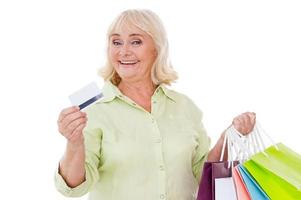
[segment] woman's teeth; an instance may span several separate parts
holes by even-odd
[[[137,61],[120,61],[121,64],[128,65],[132,65],[137,63]]]

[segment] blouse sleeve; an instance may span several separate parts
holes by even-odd
[[[195,155],[193,159],[192,167],[193,169],[193,173],[198,183],[199,183],[202,174],[203,166],[204,164],[207,159],[208,154],[210,145],[210,139],[207,135],[202,123],[201,121],[199,124],[198,134],[199,133],[198,141],[198,145],[196,149]]]
[[[77,186],[72,188],[68,186],[63,178],[59,173],[58,169],[56,170],[55,175],[55,185],[58,191],[65,196],[70,197],[77,197],[82,196],[89,192],[91,188],[95,185],[99,178],[99,174],[98,170],[100,166],[101,154],[102,132],[99,128],[96,128],[96,120],[95,116],[92,116],[88,111],[87,113],[88,117],[88,121],[83,133],[84,134],[85,152],[85,181]]]
[[[197,147],[196,147],[194,156],[192,162],[192,166],[193,174],[199,184],[199,182],[202,174],[203,166],[207,158],[210,146],[211,141],[207,134],[202,121],[202,117],[203,115],[201,110],[190,100],[192,106],[189,108],[191,108],[190,112],[192,113],[193,120],[195,125],[195,129],[196,129],[198,134],[197,141]]]

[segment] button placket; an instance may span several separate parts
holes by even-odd
[[[157,164],[158,168],[157,167],[159,178],[158,188],[160,192],[159,195],[160,195],[160,199],[165,199],[166,187],[166,175],[164,163],[163,154],[162,137],[156,121],[154,117],[151,114],[151,121],[153,125],[152,125],[154,128],[154,140],[157,160]]]

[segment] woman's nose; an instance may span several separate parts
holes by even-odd
[[[131,53],[131,51],[129,45],[126,44],[122,45],[122,46],[119,53],[120,53],[121,56],[124,56],[132,54]]]

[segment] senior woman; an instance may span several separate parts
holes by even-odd
[[[162,21],[150,10],[126,10],[117,17],[108,30],[108,54],[107,63],[100,73],[106,82],[102,91],[104,97],[93,105],[81,112],[78,107],[70,107],[63,110],[59,115],[58,124],[59,131],[67,140],[66,151],[60,162],[55,177],[56,188],[66,196],[76,197],[89,193],[89,200],[118,200],[122,199],[135,200],[153,200],[157,199],[180,200],[190,200],[195,199],[203,165],[206,160],[218,161],[223,143],[223,133],[215,146],[209,151],[210,140],[206,133],[202,123],[202,112],[187,96],[166,88],[178,78],[168,59],[168,44]],[[255,120],[255,113],[246,112],[233,119],[234,128],[245,134],[249,133],[253,128]]]

